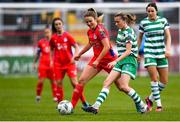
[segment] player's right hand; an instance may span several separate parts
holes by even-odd
[[[137,61],[140,62],[141,60],[141,56],[139,54],[137,57]]]
[[[81,56],[79,55],[75,56],[74,55],[74,60],[78,61],[79,60]]]
[[[33,70],[36,70],[36,64],[34,62],[32,66]]]
[[[165,57],[168,58],[172,57],[171,56],[171,52],[170,51],[166,51],[165,53]]]

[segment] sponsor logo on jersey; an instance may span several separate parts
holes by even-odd
[[[50,52],[50,48],[49,47],[45,47],[45,52],[48,53]]]
[[[57,43],[57,49],[60,50],[62,48],[60,43]]]

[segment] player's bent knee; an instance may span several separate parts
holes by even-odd
[[[130,87],[128,87],[125,85],[120,85],[119,88],[119,90],[127,93],[129,88]]]
[[[83,79],[80,79],[78,83],[79,84],[83,86],[85,86],[85,85],[87,81]]]

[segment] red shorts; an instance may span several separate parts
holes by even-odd
[[[55,80],[55,73],[54,73],[52,68],[45,68],[39,67],[38,70],[38,77],[41,78],[47,78],[51,80]]]
[[[55,75],[56,76],[56,80],[60,80],[64,78],[64,77],[67,72],[67,75],[71,78],[73,78],[77,77],[77,72],[76,65],[74,64],[70,64],[62,68],[56,67],[54,67]]]
[[[115,60],[117,57],[112,57],[114,58],[106,59],[101,60],[97,66],[97,70],[100,71],[103,69],[104,70],[109,73],[111,72],[112,68],[110,68],[106,65],[109,65],[107,64]],[[97,57],[93,57],[88,64],[88,65],[93,66],[93,62],[95,61]]]

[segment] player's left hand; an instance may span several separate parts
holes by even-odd
[[[110,68],[114,67],[114,64],[115,66],[117,62],[115,61],[113,61],[107,64],[109,65],[106,65]]]
[[[168,58],[170,58],[171,54],[170,51],[166,51],[165,53],[165,57]]]
[[[100,63],[98,61],[94,61],[93,63],[93,67],[96,68],[98,67],[96,66]]]

